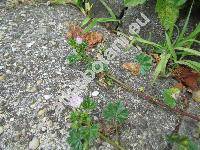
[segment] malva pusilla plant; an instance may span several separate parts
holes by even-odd
[[[73,64],[77,62],[82,62],[86,65],[86,69],[88,69],[94,72],[95,77],[96,75],[98,73],[93,70],[95,66],[95,70],[99,70],[99,66],[95,64],[94,66],[95,58],[93,58],[87,50],[87,43],[81,39],[69,39],[68,42],[75,50],[75,53],[70,54],[67,56],[67,60],[69,64]],[[158,105],[163,108],[166,107],[166,106],[154,100],[157,98],[151,96],[147,94],[140,93],[139,91],[135,90],[121,82],[117,78],[110,74],[107,64],[103,64],[104,66],[102,71],[105,76],[106,81],[109,84],[105,83],[109,86],[113,84],[113,82],[117,83],[119,85],[132,93],[141,95],[141,97],[147,100],[152,101]],[[169,88],[169,91],[165,90],[165,92],[168,94],[164,94],[164,100],[163,102],[169,107],[175,109],[172,109],[170,110],[174,112],[183,115],[185,115],[196,120],[199,120],[199,117],[189,113],[183,111],[183,110],[176,108],[174,108],[176,106],[176,99],[174,99],[172,95],[176,93],[176,90],[170,90]],[[141,53],[134,58],[134,62],[135,61],[140,64],[142,68],[141,70],[141,74],[145,74],[151,68],[152,58],[149,56],[145,54]],[[141,38],[138,38],[136,35],[135,39],[136,38],[143,42],[145,41],[145,44],[151,43],[152,44],[153,42],[148,41]],[[126,36],[125,33],[124,36]]]
[[[89,97],[85,97],[79,108],[77,108],[71,113],[70,118],[71,125],[69,129],[69,136],[67,140],[73,150],[88,150],[93,144],[97,138],[101,139],[107,142],[117,149],[124,150],[124,149],[119,143],[119,138],[118,136],[120,128],[119,128],[125,121],[128,117],[128,111],[125,107],[121,101],[113,102],[115,103],[109,102],[105,107],[103,110],[102,114],[105,124],[108,124],[110,128],[112,126],[115,134],[116,132],[117,140],[111,140],[108,134],[103,132],[106,129],[99,122],[101,121],[95,120],[94,119],[93,112],[95,111],[97,104]],[[103,127],[104,129],[101,128]]]

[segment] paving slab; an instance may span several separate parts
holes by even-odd
[[[52,6],[40,5],[38,6],[25,6],[10,10],[1,9],[0,19],[0,76],[1,74],[0,87],[0,149],[8,150],[33,148],[44,149],[53,149],[68,150],[69,146],[66,141],[68,134],[67,130],[71,124],[67,118],[72,110],[65,102],[69,99],[71,93],[70,89],[76,85],[81,83],[81,76],[80,72],[83,68],[82,64],[69,66],[65,62],[66,56],[73,50],[66,42],[65,36],[68,29],[67,25],[72,22],[80,23],[84,17],[76,8],[69,5],[65,6]],[[99,104],[99,113],[107,102],[121,99],[126,103],[130,114],[126,124],[122,128],[121,138],[126,149],[145,149],[155,149],[159,150],[168,147],[164,137],[172,132],[176,125],[177,117],[171,113],[163,110],[151,104],[135,95],[129,93],[116,86],[108,90],[98,86],[94,80],[89,86],[84,89],[79,89],[77,95],[83,96],[89,94],[96,89],[100,92],[99,96],[95,99]],[[137,77],[133,77],[120,66],[125,62],[132,60],[132,57],[141,52],[131,49],[127,52],[122,51],[118,58],[117,62],[110,62],[110,67],[113,73],[134,88],[144,87],[146,92],[156,95],[161,96],[162,90],[173,85],[175,80],[159,80],[156,87],[152,87],[150,83],[151,75],[145,77],[141,76]],[[96,27],[95,30],[99,30],[104,34],[106,47],[110,46],[118,36],[110,33],[105,29],[101,27]],[[114,149],[105,143],[100,145],[101,149]],[[97,145],[93,147],[100,149]]]
[[[195,144],[196,142],[197,147],[200,148],[200,122],[192,120],[193,119],[186,118],[184,117],[180,126],[179,130],[179,134],[184,136],[185,135],[191,139]],[[200,104],[197,102],[191,102],[188,109],[188,112],[191,112],[197,115],[198,116],[200,116]],[[173,148],[174,150],[178,148],[175,145]]]
[[[152,0],[148,0],[144,5],[139,5],[135,7],[130,7],[126,10],[125,14],[122,19],[122,25],[118,29],[128,34],[130,34],[129,31],[129,26],[133,23],[137,23],[136,20],[136,19],[140,19],[143,23],[144,21],[144,20],[140,13],[142,13],[150,20],[149,23],[142,28],[141,29],[140,36],[144,38],[145,39],[150,39],[155,42],[159,42],[163,40],[164,38],[164,30],[161,25],[158,18],[156,13],[155,10],[156,1]]]

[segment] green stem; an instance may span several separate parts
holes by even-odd
[[[114,147],[115,149],[120,150],[125,150],[125,149],[115,142],[111,140],[101,133],[100,134],[100,138],[102,139]]]

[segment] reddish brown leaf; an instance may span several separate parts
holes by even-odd
[[[150,53],[150,54],[154,59],[157,65],[159,63],[161,58],[160,59],[160,55],[154,53]]]
[[[188,68],[184,67],[180,67],[176,68],[175,70],[173,70],[172,74],[178,81],[182,82],[182,84],[188,87],[192,90],[197,90],[198,88],[198,80],[200,77],[200,73],[195,72]]]
[[[85,40],[87,41],[89,47],[91,48],[97,45],[97,44],[102,42],[103,40],[103,35],[101,33],[95,32],[90,32],[88,33],[87,33],[83,36],[85,36]]]
[[[82,39],[86,41],[87,41],[89,48],[91,48],[97,45],[97,44],[102,42],[103,40],[103,36],[102,34],[98,32],[94,32],[84,33],[82,28],[81,28],[78,26],[74,25],[70,25],[69,28],[69,32],[67,34],[67,38],[74,38],[74,39],[78,37],[84,38]]]
[[[80,37],[84,38],[83,29],[75,25],[70,25],[69,28],[69,32],[67,34],[67,38],[75,38]]]
[[[200,102],[200,90],[196,90],[198,91],[193,91],[193,97],[192,95],[193,100],[197,101],[195,102]]]
[[[122,66],[123,68],[131,72],[133,74],[131,75],[137,76],[135,75],[139,75],[140,71],[140,65],[135,63],[124,63]]]
[[[174,87],[177,88],[181,91],[183,90],[184,86],[182,83],[183,82],[178,82],[180,83],[176,83]]]

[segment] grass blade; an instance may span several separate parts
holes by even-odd
[[[185,32],[187,31],[187,27],[188,25],[191,12],[193,5],[194,1],[193,1],[189,11],[189,13],[186,20],[183,28],[177,41],[178,44],[180,40],[181,41],[184,37]]]
[[[117,22],[121,21],[113,18],[97,18],[97,20],[96,18],[97,22],[101,23],[112,22]]]
[[[174,49],[179,50],[180,50],[191,54],[196,56],[200,56],[200,52],[189,48],[179,47],[178,47]]]
[[[180,46],[181,46],[190,42],[195,43],[196,43],[200,44],[200,41],[198,40],[192,39],[188,39],[190,40],[185,40],[181,42],[180,41]],[[178,44],[178,46],[179,46],[179,45]]]
[[[199,23],[193,32],[189,33],[191,34],[185,39],[195,39],[196,37],[200,32],[200,23]]]
[[[100,1],[108,11],[111,16],[113,19],[117,19],[114,13],[110,7],[106,4],[104,0],[100,0]]]
[[[171,57],[171,54],[164,54],[164,53],[160,55],[161,59],[154,72],[153,77],[153,84],[158,77],[161,72],[165,73],[166,66],[170,57]]]
[[[85,26],[91,19],[90,17],[86,17],[83,21],[82,20],[81,27]]]
[[[85,33],[90,31],[99,21],[99,23],[108,22],[115,22],[120,21],[112,18],[96,18],[92,20],[92,21],[84,30]]]
[[[170,39],[167,33],[165,31],[166,40],[169,51],[175,61],[177,60],[177,57],[172,44]]]
[[[89,25],[84,29],[84,33],[89,32],[97,23],[97,18],[93,19]]]
[[[182,65],[185,65],[197,71],[198,72],[200,72],[200,63],[199,63],[195,61],[187,60],[184,60],[180,61],[175,62]]]
[[[162,46],[157,44],[153,42],[151,42],[147,40],[143,39],[140,37],[134,37],[133,41],[134,40],[135,40],[141,43],[150,45],[160,49],[164,49]]]

